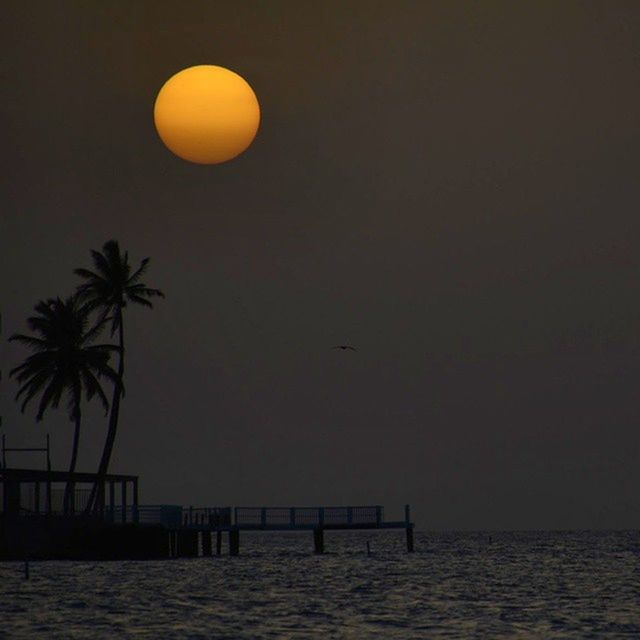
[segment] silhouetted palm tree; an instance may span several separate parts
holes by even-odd
[[[27,323],[34,335],[14,334],[8,339],[29,347],[34,352],[20,365],[11,370],[10,374],[22,385],[16,395],[16,400],[22,399],[21,411],[24,412],[30,401],[41,393],[36,418],[40,422],[49,407],[57,408],[64,394],[68,397],[69,416],[75,425],[69,472],[74,472],[76,467],[81,423],[81,406],[83,394],[89,402],[95,395],[101,400],[106,415],[110,406],[99,381],[99,377],[105,377],[117,384],[118,376],[108,363],[111,352],[117,350],[116,345],[92,344],[103,328],[103,321],[90,328],[89,309],[81,305],[75,296],[63,301],[59,298],[40,301],[35,307],[36,315],[28,318]],[[71,484],[67,484],[64,504],[66,512],[69,505]]]
[[[120,402],[123,392],[123,382],[125,363],[125,349],[123,311],[128,304],[138,304],[149,308],[153,306],[149,298],[165,296],[160,290],[150,288],[140,281],[148,266],[149,258],[143,259],[139,267],[133,273],[128,260],[128,252],[121,253],[118,243],[113,239],[104,244],[102,252],[91,250],[95,271],[81,268],[75,269],[74,273],[86,281],[78,287],[78,293],[89,307],[98,311],[100,320],[110,319],[112,336],[118,331],[119,351],[118,377],[114,390],[109,418],[108,430],[98,470],[99,479],[93,489],[87,509],[97,506],[96,495],[97,488],[104,486],[104,478],[108,470],[117,432]]]

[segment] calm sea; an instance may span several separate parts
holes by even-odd
[[[9,638],[403,638],[640,638],[640,532],[537,532],[417,533],[415,554],[404,553],[404,531],[369,533],[326,533],[326,555],[314,557],[311,533],[241,535],[241,556],[142,562],[35,562],[30,564],[30,579],[25,581],[22,563],[0,563],[0,637]],[[372,556],[366,556],[366,540],[370,540]]]

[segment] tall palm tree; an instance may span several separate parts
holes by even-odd
[[[94,271],[78,267],[73,272],[86,281],[78,287],[78,295],[92,308],[99,312],[99,323],[110,318],[111,326],[111,336],[118,332],[119,352],[118,377],[114,389],[109,418],[107,435],[98,470],[98,479],[93,489],[87,509],[99,506],[96,497],[98,487],[104,487],[104,478],[108,470],[117,432],[120,404],[123,393],[123,382],[125,366],[125,348],[123,311],[130,304],[137,304],[150,308],[154,305],[148,299],[165,295],[159,290],[148,287],[140,281],[148,266],[150,258],[143,259],[137,269],[132,272],[127,252],[122,253],[116,240],[110,240],[103,245],[102,253],[93,249],[91,253],[94,265]],[[100,503],[105,499],[100,496]]]
[[[98,396],[107,414],[109,407],[108,401],[99,381],[100,377],[106,377],[116,384],[119,376],[108,364],[111,352],[118,349],[114,345],[92,344],[102,330],[104,321],[90,327],[88,307],[81,305],[77,297],[71,297],[63,301],[59,298],[40,301],[35,307],[36,315],[28,318],[27,323],[34,335],[14,334],[8,339],[24,345],[34,351],[23,363],[10,371],[10,376],[14,376],[21,385],[16,395],[16,400],[22,400],[21,411],[24,412],[28,404],[36,395],[41,394],[35,420],[41,421],[48,407],[57,408],[63,396],[67,395],[69,416],[75,425],[69,472],[73,473],[76,467],[81,425],[81,407],[83,394],[89,402],[94,396]],[[66,512],[69,506],[71,483],[67,483],[64,503]]]

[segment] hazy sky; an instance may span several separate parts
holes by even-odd
[[[33,407],[23,417],[12,400],[18,385],[5,374],[28,354],[5,338],[26,328],[25,320],[39,299],[74,291],[73,267],[90,265],[89,250],[115,237],[136,261],[151,255],[147,283],[167,293],[152,312],[139,308],[127,310],[128,358],[119,436],[111,469],[141,475],[142,502],[221,505],[385,504],[393,516],[408,501],[421,528],[640,527],[640,180],[640,4],[636,1],[311,2],[115,1],[97,3],[12,1],[3,5],[1,111],[3,125],[1,238],[3,335],[2,428],[11,444],[39,443],[51,431],[56,468],[68,465],[72,431],[64,409],[35,424]],[[248,79],[261,103],[262,121],[255,143],[243,156],[222,166],[198,166],[177,159],[158,140],[151,117],[155,95],[167,78],[184,67],[205,63],[226,66]],[[78,468],[95,470],[107,424],[97,407],[87,409]],[[344,341],[359,347],[357,353],[329,350]],[[25,467],[41,460],[14,457],[8,461]]]

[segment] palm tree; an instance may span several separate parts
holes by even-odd
[[[100,322],[88,330],[90,309],[80,304],[77,297],[71,297],[63,301],[59,298],[40,301],[35,307],[36,315],[27,319],[28,326],[35,335],[14,334],[8,339],[22,344],[34,351],[23,363],[10,371],[10,376],[14,376],[21,385],[16,395],[16,400],[22,400],[21,409],[23,413],[31,400],[40,393],[40,400],[35,420],[41,421],[48,407],[57,408],[63,396],[68,396],[69,417],[75,425],[69,472],[74,473],[76,466],[81,424],[81,407],[83,394],[89,402],[94,396],[98,396],[107,414],[109,407],[108,401],[99,381],[99,377],[106,377],[116,384],[119,376],[108,364],[111,352],[118,349],[115,345],[92,344],[103,328],[104,323]],[[64,507],[66,512],[69,506],[71,481],[65,491]]]
[[[125,349],[123,311],[130,304],[137,304],[150,308],[154,305],[148,299],[165,295],[159,290],[148,287],[140,281],[148,266],[150,258],[143,259],[139,267],[133,273],[128,260],[128,252],[121,253],[118,242],[111,239],[103,245],[102,252],[91,250],[95,271],[81,268],[75,269],[74,273],[86,281],[78,287],[78,295],[92,308],[99,312],[99,322],[110,319],[112,336],[118,331],[119,353],[118,377],[115,383],[109,418],[107,435],[98,470],[98,479],[93,489],[87,509],[97,506],[96,495],[98,487],[104,486],[104,478],[108,470],[117,432],[120,403],[123,392],[123,381],[125,365]],[[104,501],[101,495],[100,502]]]

